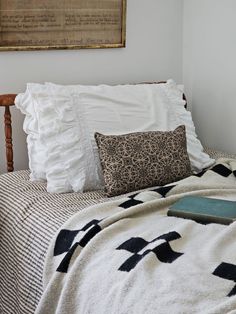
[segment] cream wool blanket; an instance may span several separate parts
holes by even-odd
[[[190,220],[172,217],[168,217],[166,213],[169,206],[185,195],[199,195],[225,199],[236,200],[236,160],[230,159],[220,159],[212,169],[199,176],[193,176],[164,187],[154,188],[107,203],[93,206],[75,215],[63,225],[51,243],[45,263],[44,278],[45,291],[36,312],[43,314],[58,313],[71,314],[76,313],[81,314],[94,313],[98,314],[189,313],[202,313],[213,314],[236,313],[236,222],[228,226],[217,224],[202,225]]]

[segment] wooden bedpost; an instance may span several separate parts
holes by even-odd
[[[5,133],[6,151],[7,166],[7,170],[8,172],[12,172],[14,170],[13,163],[13,154],[12,135],[12,130],[11,119],[11,115],[9,107],[6,106],[5,109],[4,119],[5,127]]]
[[[13,153],[12,134],[12,125],[10,107],[14,105],[14,101],[16,96],[15,94],[10,94],[6,95],[1,95],[0,98],[0,107],[5,107],[4,119],[5,133],[6,153],[7,167],[7,171],[11,173],[14,169],[13,162]]]

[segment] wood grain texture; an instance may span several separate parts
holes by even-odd
[[[6,151],[7,169],[8,172],[12,172],[14,170],[13,163],[13,154],[12,135],[12,128],[11,115],[9,106],[5,106],[4,120],[5,128],[5,135]]]
[[[13,162],[13,153],[12,134],[12,122],[11,117],[10,106],[14,106],[14,102],[17,95],[15,94],[7,94],[3,95],[0,95],[0,107],[5,107],[4,119],[5,135],[6,155],[7,167],[7,171],[11,173],[14,169]]]
[[[0,107],[2,106],[6,107],[4,106],[13,106],[14,104],[15,99],[17,95],[15,94],[7,94],[5,95],[0,95]]]

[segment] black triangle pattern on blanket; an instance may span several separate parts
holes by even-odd
[[[85,247],[88,242],[98,233],[102,230],[99,224],[103,219],[97,220],[99,219],[93,219],[80,229],[78,230],[68,230],[64,229],[60,231],[57,237],[54,248],[54,257],[63,253],[67,253],[66,254],[57,269],[58,272],[62,272],[66,273],[68,270],[69,264],[73,254],[78,245],[81,247]],[[144,202],[140,200],[136,200],[135,197],[140,193],[136,193],[128,197],[128,200],[118,206],[126,209],[139,204],[144,203]],[[166,195],[175,185],[172,185],[174,186],[163,187],[153,190],[155,192],[162,196],[160,197],[165,197]],[[81,238],[79,242],[74,243],[72,247],[71,246],[75,238],[80,231],[87,231],[83,237]]]
[[[119,205],[119,207],[121,207],[125,209],[129,208],[136,205],[143,203],[142,201],[136,200],[132,198],[128,200]]]
[[[213,171],[219,175],[224,176],[222,177],[227,177],[233,173],[234,176],[236,176],[236,170],[233,170],[233,171],[226,167],[226,166],[222,164],[218,164],[214,166],[210,169],[209,170]],[[207,169],[205,169],[199,173],[195,174],[194,175],[194,176],[201,177],[207,172]]]
[[[101,227],[98,225],[103,219],[97,220],[99,219],[93,219],[82,227],[81,229],[77,230],[70,230],[62,229],[59,233],[56,240],[54,248],[54,256],[61,255],[59,254],[66,253],[60,264],[57,269],[58,273],[59,272],[67,273],[69,265],[74,252],[78,246],[83,247],[99,232],[101,231]],[[86,232],[79,242],[75,242],[73,245],[73,242],[75,238],[80,232]]]
[[[97,234],[102,230],[101,226],[98,224],[105,218],[98,220],[99,219],[94,219],[89,222],[79,230],[68,230],[64,229],[60,231],[58,235],[55,243],[54,252],[54,256],[66,253],[62,261],[57,270],[61,272],[67,272],[69,265],[70,261],[75,250],[78,246],[82,247],[86,246],[89,241]],[[177,253],[172,250],[169,244],[169,241],[173,241],[173,239],[166,239],[165,238],[166,242],[154,248],[154,249],[145,251],[142,255],[135,253],[135,257],[132,257],[133,263],[137,263],[134,266],[145,256],[152,251],[157,257],[160,261],[167,262],[171,262],[184,253]],[[126,209],[131,207],[146,202],[135,198],[141,193],[135,193],[135,194],[128,196],[128,199],[117,206]],[[227,177],[233,173],[236,177],[236,170],[232,171],[226,167],[222,164],[218,164],[209,170],[213,171],[222,176]],[[168,193],[177,185],[170,185],[168,186],[162,186],[154,189],[150,189],[149,191],[157,193],[157,198],[164,198],[168,196]],[[82,231],[85,232],[84,236],[80,240],[80,241],[73,244],[74,240],[78,233]],[[206,173],[206,171],[204,171],[196,175],[200,177]],[[137,246],[142,244],[137,242]],[[145,241],[143,238],[140,242]],[[235,288],[235,294],[236,292],[236,286]],[[157,239],[152,240],[156,241]]]
[[[71,259],[75,251],[78,246],[81,248],[85,247],[90,240],[97,234],[102,230],[100,226],[97,224],[87,231],[80,241],[77,242],[73,244],[73,245],[69,250],[62,260],[60,264],[57,269],[58,272],[61,272],[66,273],[68,270]]]
[[[209,170],[213,171],[219,175],[224,176],[222,177],[227,177],[233,173],[234,176],[236,176],[236,170],[233,171],[226,167],[226,166],[222,164],[218,164],[214,166]],[[135,197],[141,193],[142,193],[141,191],[140,193],[136,193],[132,195],[128,196],[129,199],[118,206],[126,209],[136,205],[143,203],[142,201],[135,199]],[[157,195],[159,196],[164,198],[169,195],[166,195],[177,185],[171,185],[167,186],[162,186],[155,189],[150,189],[149,191],[155,192],[159,194]],[[207,172],[207,169],[204,169],[204,170],[197,174],[194,174],[194,176],[201,177]]]
[[[75,251],[79,244],[77,241],[71,248],[67,254],[65,255],[63,259],[59,265],[57,269],[58,272],[67,273],[70,262],[71,259]]]
[[[196,174],[194,174],[194,176],[201,177],[206,173],[206,170],[204,170]]]
[[[231,264],[223,262],[217,267],[213,273],[213,275],[217,276],[224,279],[233,281],[236,283],[236,265]],[[227,296],[231,297],[236,295],[236,284],[233,289],[231,290]]]
[[[153,190],[151,190],[151,191],[159,193],[163,198],[165,198],[167,193],[173,189],[176,185],[172,185],[168,186],[165,186],[157,188]]]
[[[175,231],[170,232],[157,237],[150,241],[146,241],[146,240],[140,237],[133,237],[121,244],[116,250],[125,250],[129,252],[133,253],[119,268],[118,270],[128,272],[135,268],[136,265],[147,255],[151,252],[155,254],[158,260],[164,263],[172,263],[184,253],[177,252],[173,251],[169,243],[170,242],[175,240],[181,238],[180,234]],[[145,248],[149,244],[159,240],[165,240],[152,249],[148,249],[141,254],[138,253]]]
[[[98,233],[103,229],[98,225],[103,219],[97,220],[99,219],[93,219],[80,229],[78,230],[68,230],[64,229],[60,231],[57,237],[54,248],[54,256],[61,255],[59,254],[66,253],[66,254],[57,269],[58,272],[62,272],[66,273],[68,270],[69,264],[75,250],[78,246],[85,247],[88,242]],[[118,206],[125,209],[129,208],[138,204],[145,203],[140,200],[136,200],[135,197],[140,193],[137,193],[130,196],[128,200]],[[151,191],[158,193],[159,196],[164,197],[176,185],[171,185],[173,186],[161,187]],[[87,231],[84,235],[79,242],[74,243],[72,247],[71,246],[75,238],[80,231]]]
[[[213,171],[218,174],[222,176],[227,177],[232,174],[232,170],[228,169],[227,167],[222,164],[218,164],[216,165],[209,170]]]
[[[129,195],[129,200],[126,201],[119,205],[119,207],[121,207],[125,209],[129,208],[136,205],[143,203],[144,202],[140,200],[136,200],[135,197],[141,193],[142,193],[141,191],[140,193],[136,193],[130,196]],[[167,193],[175,187],[177,185],[171,185],[169,186],[162,186],[155,189],[151,189],[150,191],[152,192],[156,192],[157,194],[160,198],[165,198]]]
[[[56,240],[54,248],[54,256],[56,256],[66,252],[69,250],[75,238],[79,232],[88,230],[89,228],[98,224],[101,220],[93,219],[80,229],[78,230],[70,230],[62,229],[59,233]]]

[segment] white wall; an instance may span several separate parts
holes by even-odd
[[[179,83],[182,83],[182,0],[128,0],[127,15],[127,48],[115,49],[56,51],[12,52],[0,52],[0,94],[7,93],[16,93],[24,91],[26,82],[37,82],[52,81],[58,83],[69,84],[74,83],[91,84],[106,83],[113,84],[117,83],[136,82],[158,80],[164,80],[171,77]],[[22,130],[22,125],[23,117],[15,110],[13,110],[14,127],[15,169],[23,169],[27,168],[27,159],[25,141],[25,137]],[[5,157],[3,147],[3,130],[0,130],[0,172],[5,171]],[[0,111],[1,116],[4,111]]]
[[[192,112],[197,132],[203,143],[214,148],[234,153],[236,153],[236,139],[235,141],[236,127],[235,119],[236,113],[236,100],[235,96],[236,88],[236,38],[235,34],[236,26],[236,0],[184,0],[183,45],[183,76],[189,103],[192,107]]]

